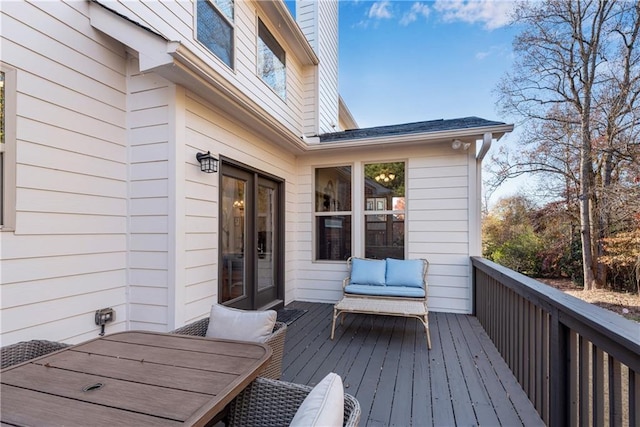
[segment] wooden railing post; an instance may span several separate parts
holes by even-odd
[[[569,424],[569,407],[568,402],[570,402],[568,385],[570,369],[569,362],[569,330],[565,325],[560,322],[558,310],[553,309],[551,313],[550,324],[550,362],[549,370],[550,380],[550,418],[549,422],[551,426],[565,426]]]

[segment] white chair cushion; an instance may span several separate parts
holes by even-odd
[[[298,409],[290,424],[293,427],[330,427],[343,425],[344,411],[344,393],[342,381],[340,376],[334,373],[329,373],[325,378],[312,389]]]
[[[262,311],[249,311],[236,309],[223,306],[218,304],[214,304],[211,309],[209,325],[206,333],[206,337],[246,341],[264,342],[272,333],[276,321],[277,315],[276,311],[272,310]]]

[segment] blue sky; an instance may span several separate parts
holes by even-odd
[[[496,107],[495,88],[500,79],[513,65],[512,40],[519,30],[507,24],[514,4],[511,0],[443,0],[421,1],[389,0],[381,1],[359,0],[339,0],[339,92],[361,128],[439,119],[448,119],[472,116],[513,123],[514,118],[501,115]],[[525,182],[521,179],[506,182],[492,197],[491,203],[502,197],[518,192]],[[502,144],[514,145],[517,131],[493,145],[490,154],[496,153]],[[293,1],[286,1],[290,8],[295,7]]]
[[[495,106],[494,89],[501,76],[510,68],[512,60],[512,40],[516,30],[507,25],[509,12],[513,3],[506,1],[477,0],[473,1],[447,0],[425,1],[342,1],[339,6],[340,39],[339,46],[340,93],[360,127],[366,127],[436,119],[475,116],[493,120],[510,121],[500,116]]]

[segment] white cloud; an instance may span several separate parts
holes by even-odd
[[[390,9],[391,5],[390,1],[386,0],[385,1],[377,2],[373,3],[369,11],[368,16],[369,18],[384,19],[389,19],[393,17],[393,15]]]
[[[510,15],[515,5],[515,2],[504,0],[435,0],[434,9],[441,13],[443,20],[447,22],[451,22],[460,21],[470,23],[482,23],[486,29],[491,30],[499,28],[508,24],[510,19]]]
[[[503,45],[493,45],[488,48],[489,49],[484,51],[480,51],[475,54],[475,58],[480,61],[484,60],[488,57],[493,56],[504,57],[510,55],[510,49]]]
[[[413,22],[417,20],[420,16],[424,17],[428,17],[431,11],[429,7],[425,4],[420,2],[415,2],[412,6],[410,10],[404,14],[399,23],[404,26],[408,25]]]

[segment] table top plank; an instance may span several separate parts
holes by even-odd
[[[190,417],[197,410],[211,400],[212,395],[196,393],[156,386],[80,373],[39,365],[26,365],[3,373],[2,383],[23,388],[103,406],[118,407],[127,411],[131,411],[183,421]],[[83,391],[84,388],[98,383],[104,384],[101,388],[90,391]]]
[[[124,359],[134,360],[142,363],[149,362],[173,366],[179,366],[226,373],[239,374],[251,369],[254,365],[260,361],[260,357],[249,358],[213,353],[193,351],[181,349],[167,348],[115,341],[101,340],[95,340],[72,349],[69,351],[78,351]],[[261,357],[265,355],[267,351],[257,347],[262,353]]]
[[[120,359],[103,355],[72,351],[68,351],[48,357],[45,361],[35,363],[42,364],[46,363],[52,367],[78,372],[83,372],[105,377],[125,380],[181,390],[186,390],[213,395],[220,393],[227,383],[234,381],[238,375],[234,374],[177,366],[172,366],[150,362],[141,362],[136,360]]]
[[[181,422],[117,409],[50,395],[31,390],[24,389],[2,384],[0,390],[2,397],[0,404],[3,425],[44,426],[85,426],[89,425],[98,427],[103,426],[125,425],[130,426],[173,426],[182,425]]]
[[[144,331],[131,331],[124,335],[114,334],[105,336],[104,340],[124,342],[147,345],[148,346],[160,346],[191,351],[203,352],[254,359],[263,357],[263,351],[257,346],[246,346],[247,342],[240,341],[216,339],[217,345],[214,347],[207,345],[207,340],[211,340],[212,338],[197,336],[172,334],[164,337],[161,343],[156,338],[158,334],[151,333]]]

